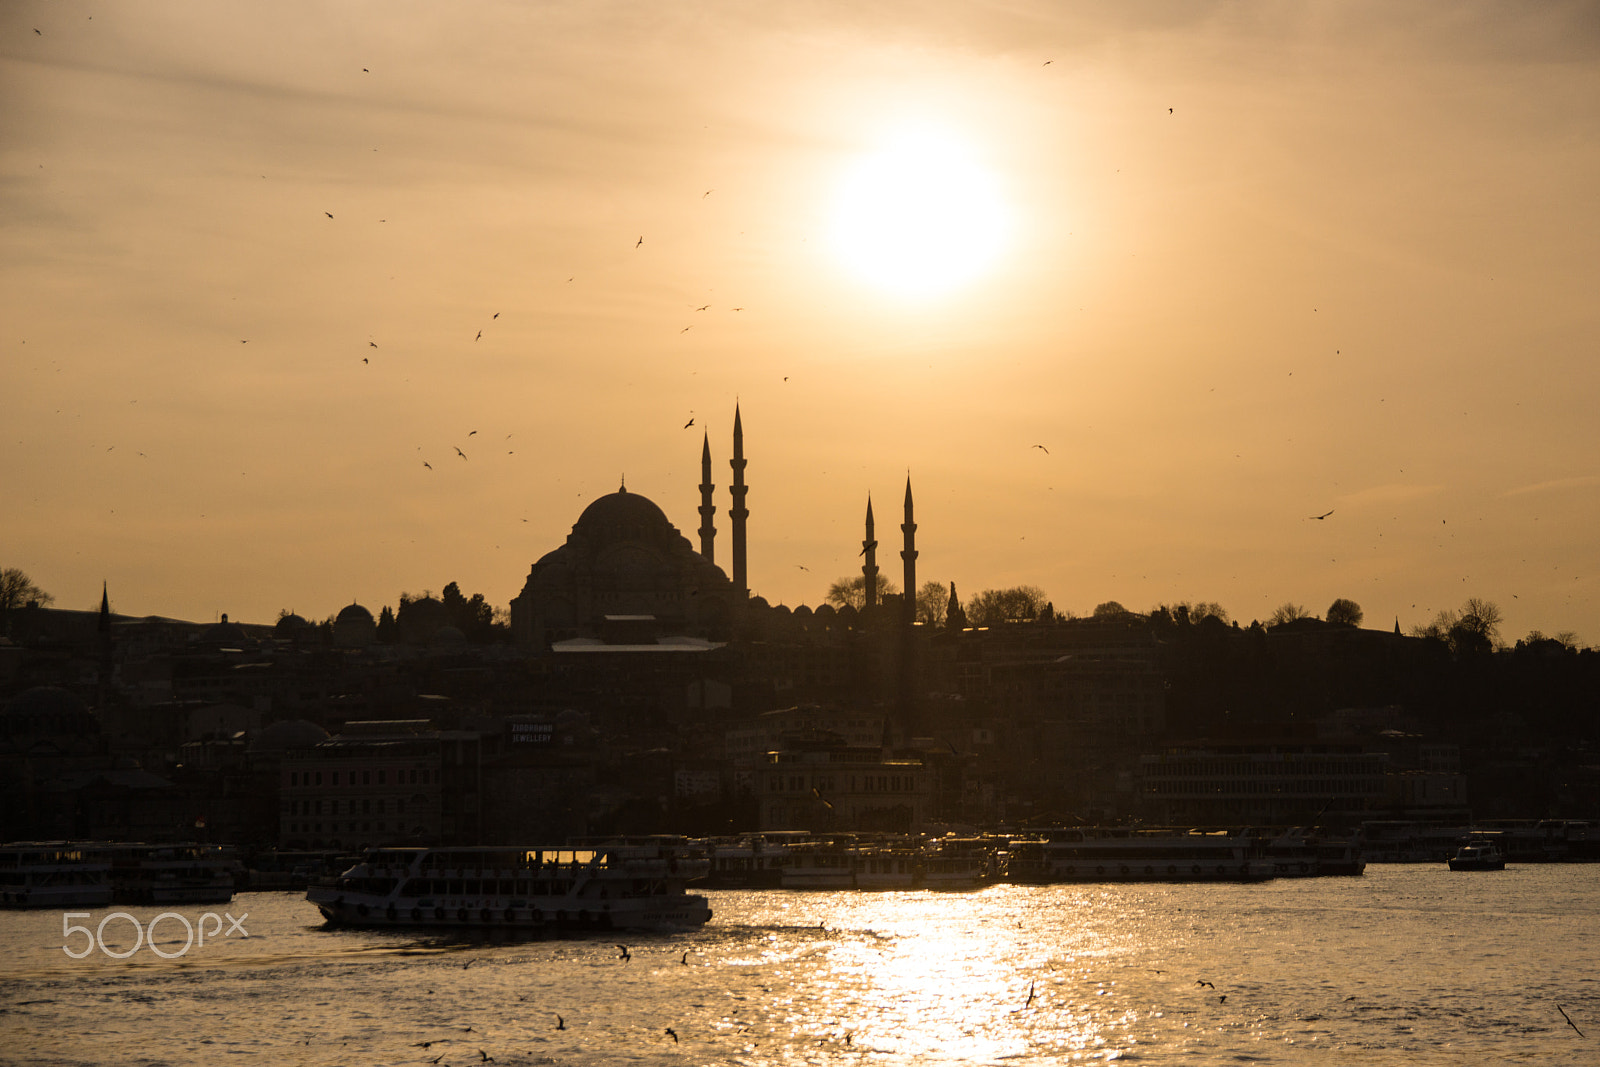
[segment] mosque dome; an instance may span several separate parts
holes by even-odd
[[[663,511],[645,496],[622,489],[617,492],[595,499],[582,513],[573,527],[573,534],[603,544],[619,540],[640,540],[651,541],[663,538],[676,539],[678,535]]]
[[[249,743],[249,751],[257,753],[309,748],[329,738],[329,734],[323,728],[305,719],[294,719],[275,722],[262,729]]]
[[[340,610],[335,619],[335,624],[370,624],[375,625],[375,621],[370,611],[357,603],[353,603]]]
[[[304,632],[311,625],[306,619],[293,612],[282,616],[278,619],[274,627],[274,636],[281,639],[292,638]]]

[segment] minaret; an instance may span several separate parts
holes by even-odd
[[[114,667],[111,618],[108,595],[108,585],[103,581],[102,599],[97,626],[100,660],[97,684],[97,707],[102,710],[108,707],[111,690]]]
[[[702,481],[699,486],[701,494],[701,503],[698,509],[701,519],[701,525],[699,529],[700,543],[700,554],[709,562],[714,562],[714,540],[716,532],[713,521],[714,511],[713,496],[715,487],[713,483],[708,433],[703,436],[703,449],[701,462],[702,474]]]
[[[747,488],[744,483],[744,471],[746,464],[743,452],[743,435],[739,408],[737,402],[733,435],[733,458],[729,461],[733,471],[733,483],[731,487],[732,503],[730,514],[732,525],[732,580],[740,599],[748,599],[748,587],[746,563],[746,521],[748,513],[745,503]]]
[[[904,548],[901,553],[904,564],[904,584],[905,622],[908,627],[915,622],[917,592],[915,563],[918,553],[915,548],[915,533],[917,526],[913,519],[913,500],[910,480],[908,474],[904,504],[904,521],[901,527],[904,537]]]
[[[877,590],[878,570],[875,555],[878,542],[875,538],[874,523],[871,500],[869,494],[866,511],[863,547],[864,564],[862,570],[864,582],[864,610],[869,611],[877,606]]]

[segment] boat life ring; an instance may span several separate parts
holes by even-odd
[[[1226,874],[1226,869],[1224,865],[1219,864],[1216,868],[1216,874],[1220,876]]]
[[[1191,869],[1191,873],[1197,876],[1202,873],[1202,867],[1198,864],[1194,864]]]
[[[1167,869],[1167,874],[1170,876],[1177,874],[1177,869],[1176,865],[1169,865]]]
[[[1119,870],[1121,875],[1126,876],[1129,872],[1129,867],[1125,864],[1120,866]]]
[[[1153,866],[1147,865],[1144,869],[1144,873],[1146,876],[1150,876],[1154,874],[1154,870]]]
[[[1103,876],[1105,873],[1105,866],[1097,866],[1096,871],[1097,875]]]

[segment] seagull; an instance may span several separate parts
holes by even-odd
[[[1583,1031],[1579,1030],[1561,1006],[1557,1005],[1558,1010],[1570,1026],[1578,1033],[1580,1037],[1584,1037]]]
[[[488,1055],[485,1051],[480,1048],[479,1051],[481,1059],[480,1062],[494,1062],[493,1058]]]
[[[376,345],[376,343],[369,340],[369,346],[375,348],[380,347]]]
[[[410,1047],[419,1047],[425,1049],[425,1050],[431,1047],[432,1041],[426,1041],[415,1043]]]
[[[464,460],[468,459],[467,458],[462,450],[459,449],[459,447],[453,446],[458,456]],[[470,960],[468,964],[470,966]]]
[[[1219,996],[1219,1004],[1224,1003],[1227,999],[1227,994],[1223,994]]]
[[[492,317],[492,319],[497,319],[499,314],[497,311]]]
[[[680,330],[680,333],[685,332],[692,328],[692,324],[691,326],[687,326]]]
[[[694,419],[692,416],[691,419],[685,424],[683,428],[687,428],[691,427],[694,423]]]
[[[681,965],[688,966],[687,956],[689,951],[685,950],[682,955],[680,962]]]
[[[556,1030],[564,1030],[566,1029],[562,1015],[556,1014],[557,1022]]]
[[[474,339],[476,341],[481,339],[482,331],[480,329]]]
[[[474,435],[479,431],[473,430],[475,431],[470,431],[468,435],[469,437]]]
[[[1025,1003],[1025,1007],[1031,1004],[1036,997],[1035,990],[1035,983],[1030,980],[1030,988],[1027,1000]]]
[[[432,470],[431,464],[426,461],[423,461],[423,466],[430,470]]]
[[[703,311],[709,309],[710,305],[704,305],[694,309],[697,311]]]
[[[809,568],[804,565],[796,564],[797,568],[804,570],[809,572]]]
[[[1324,520],[1333,513],[1333,509],[1330,509],[1330,511],[1317,516],[1311,516],[1310,519],[1319,520]]]
[[[665,1029],[665,1034],[670,1035],[674,1041],[675,1044],[679,1043],[679,1037],[671,1027]]]
[[[617,946],[620,950],[620,954],[618,958],[624,961],[631,961],[631,954],[627,946],[619,943]]]
[[[1043,451],[1048,455],[1050,451],[1044,445],[1040,444],[1035,444],[1030,447],[1039,449]]]
[[[325,215],[331,219],[335,217],[330,213],[325,211]]]
[[[363,357],[363,363],[368,365],[370,361],[367,357]]]
[[[708,190],[702,194],[702,198],[708,197],[714,190]]]
[[[638,239],[636,243],[636,248],[642,245],[642,239],[643,241],[642,234]]]
[[[876,548],[878,543],[876,540],[864,543],[862,550],[858,555],[865,555],[867,551]]]
[[[1202,986],[1214,989],[1214,983],[1204,980],[1196,980],[1196,984]]]
[[[241,339],[239,343],[243,344],[247,344],[248,343],[248,339]]]

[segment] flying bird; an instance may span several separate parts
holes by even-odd
[[[685,424],[683,428],[688,428],[694,425],[694,419],[693,417]]]
[[[620,953],[618,958],[624,961],[631,961],[631,954],[627,946],[619,943],[616,947],[620,948]]]
[[[714,190],[708,190],[702,194],[702,198],[708,197]]]
[[[363,363],[368,365],[370,361],[367,357],[363,357]]]
[[[1319,520],[1324,520],[1333,513],[1333,509],[1330,509],[1330,511],[1316,516],[1311,516],[1310,519]]]
[[[1212,982],[1204,980],[1196,980],[1197,985],[1214,989],[1214,985]]]
[[[1030,447],[1039,449],[1043,451],[1048,455],[1050,451],[1044,445],[1040,444],[1035,444]]]
[[[804,570],[809,572],[809,568],[804,565],[796,564],[797,568]]]
[[[325,211],[325,215],[331,219],[335,217],[330,213]]]
[[[687,957],[689,952],[685,949],[680,960],[680,964],[686,966],[688,965]]]
[[[428,469],[432,470],[431,464],[426,461],[423,461],[423,466]]]
[[[1225,1003],[1227,999],[1227,994],[1223,994],[1219,996],[1219,1003]]]
[[[1570,1026],[1578,1033],[1580,1037],[1584,1037],[1583,1032],[1579,1030],[1561,1006],[1557,1005],[1558,1010]]]
[[[497,311],[492,317],[492,319],[497,319],[499,314]]]
[[[709,309],[709,305],[704,305],[694,309],[697,311],[703,311]]]
[[[691,326],[687,326],[680,330],[680,333],[685,332],[692,328],[692,324]]]
[[[636,248],[641,246],[643,241],[642,234],[638,239],[636,243]]]
[[[878,543],[875,539],[871,541],[864,543],[862,550],[858,555],[864,556],[868,550],[876,548]]]
[[[679,1043],[679,1037],[671,1027],[665,1029],[665,1034],[671,1036],[675,1044]]]
[[[457,446],[453,446],[458,456],[464,460],[468,459],[467,458],[463,451],[458,448]]]
[[[479,431],[473,430],[475,431],[470,431],[468,435],[469,437],[475,435]]]
[[[564,1018],[560,1015],[556,1014],[557,1022],[556,1030],[565,1030]]]
[[[369,346],[376,348],[378,347],[375,342],[373,342],[369,340]]]
[[[1026,1006],[1030,1005],[1036,997],[1035,988],[1035,983],[1030,980],[1030,988],[1027,1000],[1024,1005]]]
[[[474,339],[476,341],[481,339],[482,331],[480,329]]]

